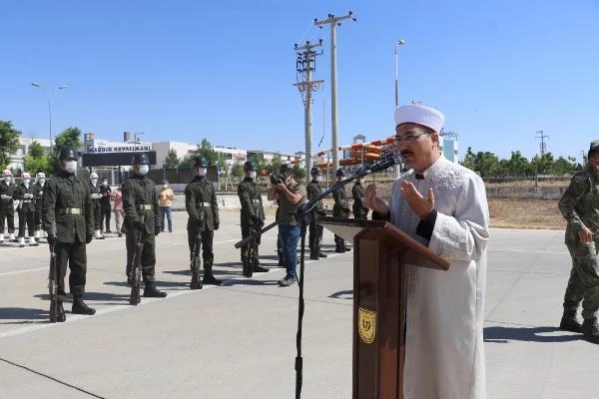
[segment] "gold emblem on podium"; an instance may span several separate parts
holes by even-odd
[[[358,310],[358,330],[361,340],[365,343],[369,344],[373,343],[376,337],[376,312],[365,308],[359,307]]]

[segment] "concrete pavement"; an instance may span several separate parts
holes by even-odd
[[[170,293],[166,299],[143,299],[139,307],[128,306],[129,289],[124,279],[125,239],[114,236],[88,245],[88,278],[86,302],[99,310],[95,316],[73,316],[67,303],[67,323],[48,324],[47,276],[48,246],[21,249],[12,244],[0,248],[0,398],[216,398],[294,398],[295,333],[297,326],[297,287],[279,288],[275,282],[284,276],[284,270],[276,266],[274,230],[264,235],[261,253],[265,265],[273,269],[248,280],[241,275],[239,252],[233,246],[240,234],[237,211],[222,211],[221,228],[215,235],[215,271],[226,285],[189,291],[189,270],[184,213],[175,212],[175,232],[157,236],[157,285]],[[560,332],[556,327],[561,316],[561,302],[570,269],[569,256],[563,242],[563,231],[494,230],[490,244],[485,329],[488,398],[599,398],[599,384],[594,377],[599,347],[582,340],[578,334]],[[304,343],[304,398],[351,398],[352,276],[352,253],[340,255],[329,252],[330,258],[306,264]],[[332,235],[326,232],[324,241],[328,252],[334,249]]]

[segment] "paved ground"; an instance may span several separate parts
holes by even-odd
[[[138,308],[127,305],[129,289],[124,282],[124,239],[115,237],[93,242],[88,248],[89,265],[87,302],[98,309],[97,315],[90,317],[67,315],[67,323],[48,324],[47,280],[48,246],[20,249],[13,244],[0,246],[0,398],[189,398],[244,398],[277,399],[294,397],[295,332],[297,325],[297,287],[279,288],[275,282],[284,275],[283,270],[275,267],[275,236],[273,231],[264,236],[262,250],[264,264],[273,267],[271,272],[252,279],[242,278],[238,252],[233,246],[239,235],[238,212],[225,211],[215,239],[217,274],[227,282],[224,287],[208,287],[199,291],[188,290],[189,277],[183,213],[175,213],[175,233],[158,235],[158,285],[170,292],[167,299],[144,300]],[[486,317],[486,341],[488,398],[598,398],[599,392],[596,369],[599,347],[582,340],[579,335],[559,332],[555,327],[561,315],[561,302],[571,263],[559,231],[493,230],[489,256]],[[352,255],[331,253],[329,259],[307,263],[304,344],[305,371],[303,397],[311,399],[351,398],[351,323]],[[325,243],[333,244],[332,235],[326,234]]]

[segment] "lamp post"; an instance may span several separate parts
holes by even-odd
[[[402,40],[398,40],[395,45],[395,103],[396,109],[399,105],[399,99],[398,78],[398,49],[399,47],[404,45],[406,41]]]
[[[48,100],[49,122],[49,131],[50,147],[51,151],[53,147],[52,138],[52,124],[51,103],[51,95],[52,91],[58,90],[62,90],[66,88],[66,86],[60,86],[53,88],[49,88],[41,85],[35,82],[32,82],[31,85],[37,88],[43,89],[47,91],[48,95]]]

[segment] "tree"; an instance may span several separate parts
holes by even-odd
[[[170,149],[167,156],[164,161],[165,164],[167,168],[171,169],[176,168],[178,167],[181,161],[177,154],[176,150],[172,149]]]
[[[260,176],[262,171],[266,169],[268,173],[268,171],[266,163],[264,159],[264,155],[260,153],[254,153],[250,159],[248,159],[248,160],[253,162],[258,176]]]
[[[467,151],[462,162],[460,162],[461,165],[469,169],[474,170],[475,159],[475,155],[473,152],[471,147],[468,147]]]
[[[51,172],[49,156],[46,151],[40,143],[34,140],[29,146],[28,150],[28,154],[24,160],[24,165],[26,170],[33,174],[36,174],[40,172],[49,173]]]
[[[530,166],[529,161],[522,155],[520,151],[511,151],[511,157],[508,162],[509,176],[514,177],[525,176],[529,170]]]
[[[569,156],[567,160],[561,156],[553,163],[553,174],[559,175],[563,175],[570,174],[576,170],[576,159]]]
[[[217,165],[218,159],[219,159],[219,155],[214,149],[210,142],[206,139],[203,139],[196,150],[194,154],[202,156],[209,161],[211,165]]]
[[[243,166],[241,163],[237,162],[231,167],[230,174],[231,176],[240,180],[244,175],[244,171]],[[256,168],[258,172],[258,168],[256,166]]]
[[[278,174],[283,163],[282,161],[281,154],[279,153],[275,153],[271,161],[266,167],[268,170],[270,174],[274,173]]]
[[[6,121],[0,120],[0,167],[3,171],[7,167],[10,162],[11,155],[16,153],[20,146],[19,139],[21,132],[13,128],[11,121]]]
[[[37,159],[40,158],[47,156],[47,153],[43,146],[37,141],[34,141],[29,145],[28,150],[28,155],[32,157]]]
[[[78,151],[82,148],[81,135],[81,130],[76,127],[70,127],[58,134],[55,138],[55,144],[53,148],[52,155],[52,160],[55,162],[52,162],[51,168],[54,174],[58,174],[60,170],[59,164],[57,162],[60,150],[64,147],[71,147]]]
[[[293,169],[295,174],[296,181],[297,179],[298,181],[304,179],[306,176],[306,171],[304,167],[303,167],[298,163],[297,163],[293,165]]]

